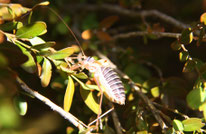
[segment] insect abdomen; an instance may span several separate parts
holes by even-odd
[[[123,84],[119,77],[115,71],[109,67],[101,67],[102,75],[104,79],[104,85],[103,85],[105,88],[104,94],[105,92],[105,94],[108,98],[109,99],[114,102],[122,105],[125,104],[125,93]]]

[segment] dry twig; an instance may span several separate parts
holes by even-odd
[[[161,20],[174,26],[181,29],[184,29],[189,27],[189,25],[183,23],[170,16],[163,13],[157,10],[149,10],[135,11],[120,7],[121,6],[117,6],[108,4],[95,5],[87,4],[80,4],[76,5],[72,4],[73,5],[67,5],[65,6],[65,10],[69,10],[74,12],[78,10],[99,11],[103,11],[115,13],[129,17],[133,18],[144,17],[142,18],[151,17],[155,17],[161,19]]]
[[[35,91],[26,85],[26,83],[24,83],[17,75],[16,80],[19,85],[20,85],[23,90],[36,98],[43,102],[43,103],[47,105],[53,110],[57,112],[66,119],[70,122],[80,130],[81,130],[88,127],[88,126],[83,123],[83,122],[79,120],[74,116],[70,113],[65,111],[60,107],[58,106],[47,98],[40,94],[36,91]]]

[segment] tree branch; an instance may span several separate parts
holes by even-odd
[[[36,98],[41,101],[48,106],[53,110],[57,112],[66,119],[70,122],[80,130],[87,128],[88,126],[83,123],[83,122],[79,120],[74,116],[70,113],[65,111],[60,107],[58,106],[47,98],[40,94],[36,91],[35,91],[26,85],[26,83],[24,83],[17,75],[16,80],[19,85],[20,85],[23,90]]]
[[[162,129],[162,130],[164,133],[167,127],[168,129],[168,127],[163,120],[159,114],[158,110],[157,110],[153,104],[146,95],[143,94],[140,89],[129,77],[129,76],[120,71],[115,64],[111,62],[108,58],[101,53],[97,51],[97,54],[100,58],[107,59],[111,66],[113,68],[122,76],[120,77],[124,77],[123,78],[128,80],[131,87],[137,92],[140,97],[145,103],[149,108],[151,111],[153,115],[159,124]]]
[[[97,11],[101,10],[109,12],[115,13],[129,17],[133,18],[144,17],[142,18],[151,17],[156,17],[167,23],[168,23],[178,28],[183,29],[187,28],[190,26],[186,24],[185,24],[180,21],[179,21],[172,17],[157,10],[150,10],[134,11],[118,6],[107,4],[96,5],[86,4],[80,4],[76,5],[72,4],[73,5],[66,5],[64,9],[68,11],[69,10],[75,12],[75,10],[80,10]]]
[[[165,37],[174,38],[178,38],[182,35],[180,33],[176,33],[162,32],[153,32],[143,31],[139,31],[137,32],[133,32],[118,34],[114,36],[113,37],[114,41],[115,40],[123,38],[127,38],[139,36],[150,35],[154,35],[158,37],[159,38]]]

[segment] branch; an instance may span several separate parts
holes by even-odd
[[[24,91],[35,97],[51,108],[53,110],[57,112],[66,119],[70,122],[80,130],[87,128],[87,127],[83,122],[79,120],[74,116],[68,112],[64,111],[61,107],[58,106],[47,98],[40,94],[36,91],[35,91],[26,85],[26,83],[24,83],[17,75],[16,80],[17,82],[21,87]]]
[[[108,58],[101,53],[97,51],[97,54],[100,58],[107,59],[113,69],[114,68],[125,80],[126,78],[129,82],[129,83],[134,90],[135,88],[135,90],[143,101],[144,101],[151,111],[153,115],[159,124],[163,131],[164,133],[167,127],[168,128],[166,124],[165,124],[163,120],[159,114],[158,110],[157,110],[153,104],[146,95],[143,94],[140,89],[129,77],[129,76],[120,71],[115,64],[111,62]]]
[[[188,25],[183,23],[168,15],[161,12],[157,10],[150,10],[134,11],[117,6],[108,4],[95,5],[87,4],[79,4],[77,5],[74,4],[70,5],[66,5],[64,9],[68,11],[68,10],[71,11],[75,12],[75,10],[81,10],[86,11],[84,10],[93,11],[98,11],[100,10],[115,13],[129,17],[133,18],[144,17],[142,18],[151,17],[156,17],[167,23],[168,23],[178,28],[183,29],[187,28],[190,26]]]
[[[113,37],[114,41],[115,40],[119,39],[124,38],[122,39],[127,38],[139,36],[152,35],[158,36],[156,37],[158,38],[166,37],[173,38],[178,38],[182,35],[180,33],[176,33],[162,32],[153,32],[143,31],[139,31],[137,32],[133,32],[118,34],[114,36]]]

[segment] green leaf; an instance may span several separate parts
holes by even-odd
[[[97,102],[98,102],[96,97],[94,95],[92,91],[90,91],[82,89],[82,86],[80,89],[80,93],[85,103],[94,113],[98,114],[100,106],[99,105]]]
[[[64,97],[64,110],[68,112],[69,112],[70,109],[72,104],[73,98],[74,93],[75,89],[74,83],[71,77],[69,75],[68,80],[68,82],[66,90]]]
[[[180,120],[174,119],[173,122],[173,126],[176,131],[183,131],[184,129],[182,122]]]
[[[188,60],[189,56],[189,53],[185,51],[183,51],[179,53],[179,58],[181,62],[183,62],[187,60]]]
[[[50,62],[47,58],[44,58],[44,60],[42,68],[42,72],[40,77],[41,81],[41,85],[44,87],[47,87],[51,79],[52,71],[52,66]]]
[[[73,75],[80,79],[87,79],[89,77],[83,72],[79,72],[81,73],[75,74]]]
[[[28,60],[24,63],[21,65],[24,70],[30,73],[35,73],[36,71],[37,70],[35,61],[33,57],[29,51],[25,48],[20,45],[21,44],[15,43],[21,50],[23,54],[25,54],[28,58]]]
[[[192,42],[193,38],[193,34],[191,30],[191,28],[189,28],[184,30],[183,29],[180,39],[180,43],[185,44],[190,44]]]
[[[46,27],[46,23],[44,22],[38,21],[40,22],[37,22],[30,24],[24,26],[19,29],[18,29],[16,34],[17,38],[27,38],[31,39],[29,38],[34,38],[34,37],[42,35],[46,33],[47,31]]]
[[[99,91],[99,89],[97,85],[91,85],[85,84],[77,78],[76,77],[72,75],[73,78],[80,84],[82,88],[86,90],[90,90],[94,89],[98,91]]]
[[[57,43],[53,42],[45,42],[47,43],[39,44],[38,44],[34,46],[32,46],[33,49],[40,50],[45,50],[45,49],[53,46]]]
[[[202,123],[202,120],[198,118],[190,118],[188,119],[187,119],[183,121],[182,122],[182,123],[184,127],[184,131],[190,132],[193,131],[199,131],[204,125],[204,123]]]
[[[201,88],[195,88],[197,89],[192,89],[194,90],[190,91],[186,98],[187,102],[189,107],[193,109],[198,109],[204,101],[206,97],[206,92]]]
[[[183,68],[183,72],[190,72],[194,70],[192,69],[194,69],[196,65],[195,61],[191,60],[188,60],[185,64]]]
[[[26,114],[28,106],[27,102],[21,97],[20,96],[16,96],[14,99],[14,104],[15,102],[16,109],[21,116],[24,116]]]
[[[18,28],[17,27],[18,22],[7,22],[9,23],[5,23],[0,25],[0,29],[5,32],[11,31]]]
[[[155,96],[155,98],[160,96],[160,88],[158,87],[153,87],[151,90],[151,94],[152,94],[154,98]]]
[[[42,38],[38,37],[36,37],[29,39],[29,40],[33,47],[34,46],[39,44],[43,44],[46,43]]]
[[[68,57],[74,53],[74,47],[67,47],[67,48],[60,50],[48,56],[51,58],[54,59],[63,59],[67,57]]]

